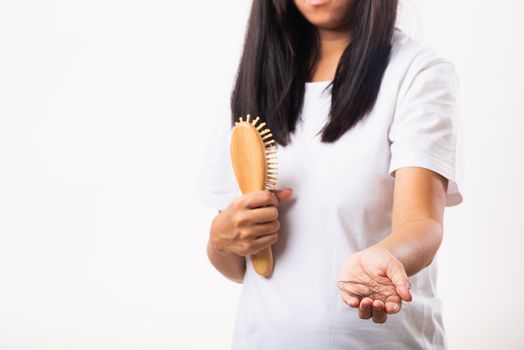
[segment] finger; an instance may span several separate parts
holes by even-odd
[[[247,236],[254,239],[262,238],[262,237],[267,235],[276,233],[278,232],[280,228],[280,224],[278,220],[256,225],[250,227],[250,230]]]
[[[287,189],[279,190],[274,190],[273,192],[275,195],[278,201],[278,203],[285,201],[291,197],[293,190],[290,188],[285,188]]]
[[[361,299],[351,293],[351,291],[346,288],[345,283],[344,281],[338,281],[337,284],[339,290],[343,301],[345,301],[343,302],[349,306],[349,307],[354,308],[358,307],[360,304]]]
[[[274,206],[269,206],[265,207],[261,207],[253,209],[248,212],[249,217],[251,222],[258,224],[260,224],[272,221],[278,219],[279,211],[278,213],[278,208]]]
[[[386,272],[387,276],[395,286],[398,294],[403,300],[410,301],[412,300],[412,297],[408,287],[410,284],[408,277],[406,273],[403,265],[400,261],[396,260],[391,260],[387,267]]]
[[[350,295],[343,291],[340,291],[340,294],[342,299],[345,304],[352,308],[354,308],[358,307],[360,303],[360,299]]]
[[[249,193],[244,196],[245,200],[244,204],[246,208],[252,209],[267,206],[278,206],[278,200],[272,192],[268,190],[263,190],[261,191],[257,191]]]
[[[396,290],[399,296],[401,296],[403,300],[408,301],[412,301],[412,296],[409,285],[396,285]]]
[[[252,242],[251,247],[251,255],[255,254],[265,248],[272,245],[278,241],[278,234],[276,233],[272,233],[274,234],[267,235],[257,239]]]
[[[372,312],[372,318],[375,323],[377,323],[381,324],[385,322],[387,318],[387,314],[385,311],[385,307],[384,303],[380,300],[375,300],[373,301]]]
[[[388,301],[385,304],[385,311],[389,314],[394,314],[400,311],[401,307],[401,306],[400,302]]]
[[[343,295],[343,299],[346,304],[350,307],[352,308],[356,308],[359,307],[361,301],[360,299],[353,296]]]
[[[358,298],[354,297],[350,297],[349,299],[349,303],[348,305],[353,308],[355,308],[359,307],[361,300]]]
[[[367,297],[364,297],[360,303],[359,310],[359,317],[362,319],[367,319],[371,318],[372,314],[372,310],[373,300]]]

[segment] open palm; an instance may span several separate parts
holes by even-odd
[[[411,301],[412,297],[409,288],[409,281],[402,263],[386,249],[373,246],[348,257],[342,265],[339,275],[338,287],[343,301],[350,307],[359,309],[359,316],[364,319],[372,318],[375,323],[385,323],[388,314],[397,313],[401,307],[402,301]]]

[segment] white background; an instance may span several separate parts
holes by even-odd
[[[214,212],[195,203],[190,190],[211,129],[210,121],[227,106],[232,81],[240,53],[250,1],[133,1],[129,0],[53,1],[0,0],[0,349],[228,349],[240,286],[224,279],[210,265],[205,252],[209,224]],[[450,349],[523,349],[524,231],[522,227],[524,188],[523,87],[524,76],[523,3],[517,0],[485,1],[403,0],[401,26],[418,39],[434,47],[455,63],[462,83],[462,102],[466,131],[464,203],[446,211],[445,238],[440,254],[439,292],[445,303],[445,321]]]

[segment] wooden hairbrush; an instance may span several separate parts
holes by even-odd
[[[265,122],[256,125],[260,118],[258,115],[254,120],[250,121],[250,115],[248,114],[245,121],[240,117],[233,128],[231,138],[230,150],[232,163],[235,176],[240,189],[243,194],[267,189],[270,190],[275,189],[277,181],[277,169],[278,163],[276,159],[276,145],[269,128],[264,128]],[[257,273],[265,277],[269,277],[273,270],[273,257],[271,247],[269,246],[251,256],[252,266]]]

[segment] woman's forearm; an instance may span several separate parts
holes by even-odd
[[[428,218],[404,223],[394,228],[391,234],[381,241],[375,245],[387,249],[404,265],[404,267],[408,276],[413,275],[431,263],[442,241],[443,229],[441,224],[436,220]]]
[[[243,281],[246,268],[246,258],[242,256],[233,253],[220,251],[213,247],[212,242],[210,238],[207,245],[207,251],[208,257],[213,266],[227,278],[233,281],[238,283],[242,283]]]

